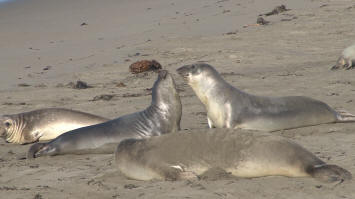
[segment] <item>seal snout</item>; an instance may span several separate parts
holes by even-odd
[[[161,79],[165,79],[167,77],[168,73],[168,71],[166,70],[162,70],[160,71],[159,72],[159,78]]]
[[[185,77],[187,77],[192,67],[192,65],[185,65],[181,67],[176,70],[179,75]]]

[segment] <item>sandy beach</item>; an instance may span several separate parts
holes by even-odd
[[[250,93],[269,96],[303,95],[323,101],[331,106],[355,113],[355,89],[354,70],[330,71],[344,48],[355,42],[355,2],[350,0],[268,0],[262,1],[234,0],[108,0],[104,1],[82,0],[19,0],[0,3],[0,114],[11,114],[49,107],[70,108],[112,118],[144,109],[150,104],[151,98],[149,91],[158,74],[151,72],[135,75],[129,72],[129,65],[138,60],[155,59],[173,74],[179,90],[183,108],[181,129],[207,128],[205,109],[192,90],[175,71],[180,66],[200,61],[213,65],[231,85]],[[163,198],[295,198],[355,198],[355,180],[338,184],[324,184],[310,178],[266,177],[247,179],[241,179],[219,176],[209,180],[159,181],[138,181],[127,179],[116,169],[112,154],[102,155],[68,155],[38,158],[33,161],[21,159],[31,145],[13,145],[0,140],[0,198]],[[336,164],[355,174],[355,123],[337,123],[273,132],[273,134],[288,137],[306,148],[328,163]],[[249,24],[255,24],[258,15],[266,13],[283,3],[290,10],[276,15],[262,17],[271,23],[267,25],[244,27]],[[86,82],[93,88],[77,90],[66,85],[79,80]],[[113,95],[110,100],[98,99],[99,95]]]

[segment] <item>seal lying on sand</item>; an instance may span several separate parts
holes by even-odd
[[[350,69],[355,68],[355,44],[353,44],[353,45],[346,48],[342,53],[342,54],[337,61],[336,65],[335,65],[330,69],[333,70],[339,69],[341,68],[345,68],[346,70]]]
[[[237,128],[258,130],[273,131],[327,123],[342,122],[355,122],[355,116],[345,111],[336,111],[323,102],[306,97],[300,96],[272,97],[257,96],[246,93],[228,84],[212,66],[203,63],[181,66],[177,71],[188,83],[205,106],[207,110],[207,116],[209,127],[228,128]]]
[[[248,178],[275,175],[281,176],[298,177],[310,176],[324,182],[328,182],[348,180],[352,178],[351,173],[339,166],[327,164],[299,145],[285,138],[278,136],[274,136],[268,133],[226,129],[210,129],[189,133],[174,133],[143,140],[129,139],[124,141],[119,144],[115,153],[116,162],[120,171],[128,177],[139,180],[150,180],[154,179],[167,180],[176,180],[196,177],[206,172],[210,169],[220,168],[230,173],[235,176]]]
[[[163,70],[159,72],[158,78],[154,84],[152,91],[152,102],[150,106],[143,111],[123,116],[113,120],[103,123],[78,129],[65,133],[48,143],[38,143],[31,146],[27,155],[28,158],[33,158],[45,155],[54,155],[70,153],[80,154],[83,153],[113,153],[118,143],[128,138],[135,138],[139,139],[153,136],[157,136],[179,130],[182,111],[181,101],[176,89],[174,81],[171,75],[167,71]]]
[[[3,137],[8,143],[23,144],[32,143],[38,141],[46,141],[53,139],[62,134],[68,131],[79,128],[108,121],[108,119],[98,116],[78,111],[60,108],[46,108],[17,114],[9,115],[4,115],[0,117],[0,137]]]

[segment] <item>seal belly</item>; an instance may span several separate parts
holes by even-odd
[[[36,129],[32,132],[35,133],[41,131],[42,133],[41,138],[40,136],[39,141],[44,141],[51,140],[66,132],[86,126],[85,124],[75,123],[59,122],[47,126],[41,129],[36,130]]]
[[[303,171],[300,167],[294,166],[287,164],[283,165],[279,162],[265,161],[267,162],[263,161],[253,160],[255,161],[247,161],[242,163],[235,168],[227,168],[226,171],[232,173],[232,175],[239,177],[244,177],[249,178],[267,176],[278,176],[299,177],[304,177],[309,176],[308,174]]]

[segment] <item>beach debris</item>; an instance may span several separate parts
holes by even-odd
[[[260,25],[266,25],[270,23],[271,22],[267,21],[262,17],[258,17],[257,20],[257,22],[256,23]]]
[[[126,85],[122,82],[120,82],[116,84],[116,87],[126,87]]]
[[[155,60],[142,60],[134,63],[129,66],[130,72],[134,74],[141,73],[147,71],[154,70],[152,71],[157,71],[161,69],[162,69],[162,67],[160,63]]]
[[[272,11],[264,14],[265,16],[276,15],[283,12],[291,10],[292,9],[287,9],[285,5],[279,5],[281,6],[276,6]]]
[[[124,93],[126,94],[122,94],[122,97],[126,98],[129,97],[140,97],[145,95],[146,94],[138,93]]]
[[[45,70],[49,70],[53,67],[49,65],[47,66],[46,66],[42,69]]]
[[[75,89],[83,89],[92,88],[92,86],[88,85],[86,82],[78,80],[76,83],[72,82],[69,83],[65,86]]]
[[[128,54],[128,57],[131,57],[140,56],[141,53],[137,52],[133,54]]]
[[[108,101],[112,99],[115,95],[106,94],[102,94],[102,95],[95,96],[92,100],[89,101],[97,101],[101,100]]]
[[[2,186],[1,185],[0,190],[10,191],[19,190],[30,190],[30,188],[24,187],[18,187],[20,188],[13,186],[10,187],[6,186]]]
[[[124,188],[127,189],[132,189],[140,187],[139,186],[132,184],[128,184],[124,185]]]
[[[228,32],[223,34],[224,35],[233,35],[237,34],[238,31],[232,31]]]
[[[41,49],[30,47],[27,49],[34,50],[39,50]]]
[[[20,87],[30,87],[32,85],[25,83],[21,83],[17,85]]]
[[[83,22],[84,23],[80,24],[80,26],[84,26],[89,25],[87,23]]]
[[[116,48],[116,49],[120,49],[125,47],[125,45],[121,45],[117,47]]]
[[[43,83],[41,83],[36,85],[33,87],[40,88],[46,88],[48,86]]]
[[[34,196],[34,199],[43,199],[42,195],[38,193]]]
[[[14,103],[10,102],[5,102],[1,105],[25,105],[28,103],[24,102]]]
[[[248,24],[243,26],[243,28],[250,27],[251,26],[255,26],[266,25],[270,23],[270,22],[265,20],[264,18],[259,16],[257,19],[256,24]]]

